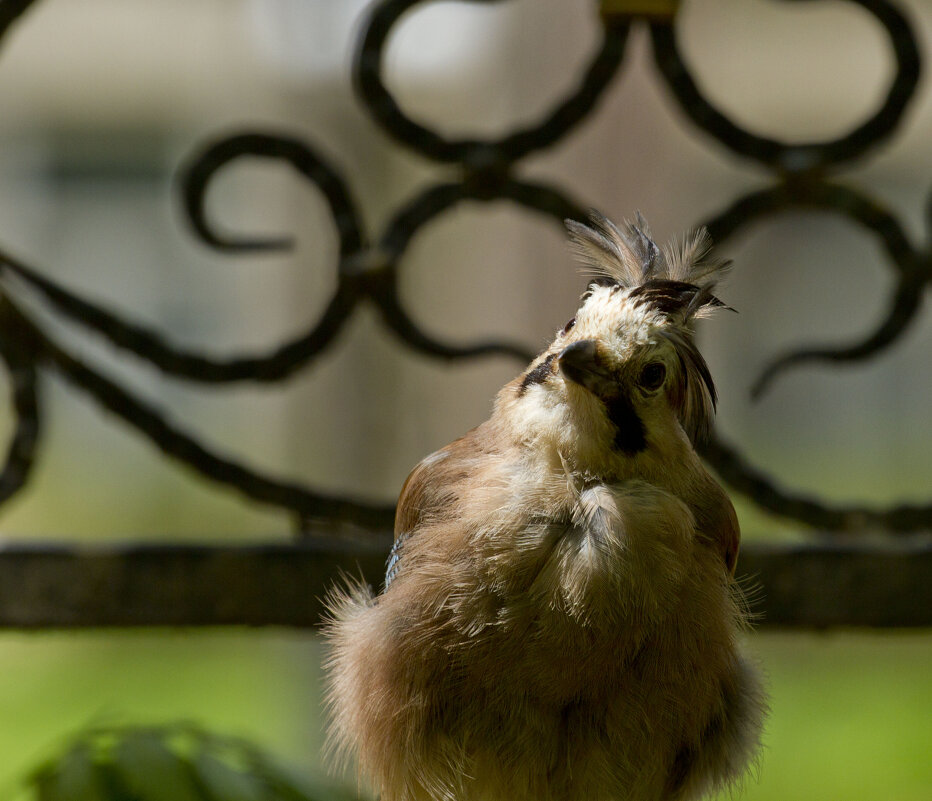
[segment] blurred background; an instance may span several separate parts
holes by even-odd
[[[0,246],[74,292],[161,332],[176,345],[217,356],[266,351],[312,327],[336,286],[337,236],[317,190],[283,167],[244,160],[219,173],[207,198],[211,218],[227,231],[297,237],[291,253],[229,256],[209,251],[187,229],[178,201],[177,167],[209,140],[242,130],[282,130],[306,141],[325,156],[348,184],[372,238],[409,198],[451,173],[393,144],[354,99],[349,68],[365,2],[356,0],[41,0],[6,35],[0,63]],[[931,485],[932,317],[922,313],[893,347],[868,362],[790,370],[755,404],[748,390],[765,364],[792,346],[856,341],[879,324],[895,279],[880,244],[861,228],[829,212],[787,212],[746,228],[722,249],[736,264],[722,297],[739,311],[703,326],[699,338],[720,390],[719,430],[784,486],[837,502],[927,502]],[[18,297],[70,350],[152,403],[213,449],[318,489],[391,502],[414,463],[488,417],[493,394],[523,366],[500,356],[449,365],[402,348],[364,303],[325,355],[285,383],[207,387],[176,381],[62,322],[21,288]],[[77,728],[99,720],[154,723],[182,718],[250,738],[304,770],[321,769],[320,648],[315,634],[286,631],[0,632],[0,791],[15,792],[19,778]],[[932,637],[925,633],[752,633],[749,644],[768,672],[774,704],[758,777],[748,780],[742,798],[927,800],[932,794]],[[42,374],[44,434],[30,485],[4,506],[0,520],[2,540],[287,541],[294,533],[290,514],[247,502],[168,460],[140,436],[55,377]],[[881,103],[895,67],[883,28],[854,2],[779,3],[772,0],[684,0],[676,25],[682,52],[707,96],[747,130],[792,142],[832,138],[852,129]],[[499,3],[432,2],[405,16],[390,39],[385,70],[389,87],[408,114],[447,135],[490,137],[532,122],[570,91],[601,39],[592,0],[515,0]],[[594,113],[558,145],[523,160],[519,174],[562,186],[582,207],[595,206],[616,219],[642,211],[661,240],[715,215],[740,195],[773,183],[770,173],[698,132],[679,110],[652,64],[647,30],[634,26],[622,68]],[[504,337],[536,351],[572,315],[583,287],[555,221],[503,202],[461,204],[418,232],[403,260],[401,299],[419,326],[447,342]],[[843,170],[840,177],[890,208],[917,247],[926,245],[926,200],[932,168],[932,94],[924,77],[895,138]],[[746,538],[798,538],[798,524],[769,516],[736,496]],[[901,1],[925,56],[930,53],[932,6],[922,0]],[[0,438],[13,428],[6,409],[0,411]]]

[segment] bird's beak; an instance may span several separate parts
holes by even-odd
[[[604,366],[600,356],[597,342],[593,340],[581,340],[571,344],[561,351],[558,357],[558,363],[561,371],[566,378],[583,387],[598,396],[603,397],[609,394],[611,388],[615,383],[611,374]]]

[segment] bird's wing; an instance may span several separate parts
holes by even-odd
[[[740,528],[736,513],[729,497],[719,484],[709,477],[708,483],[703,485],[701,495],[690,504],[696,517],[698,536],[706,545],[720,554],[730,575],[734,576],[740,541]]]
[[[481,449],[478,444],[477,429],[473,429],[466,435],[423,459],[408,476],[401,490],[396,510],[394,534],[395,538],[387,563],[385,587],[396,577],[400,568],[404,549],[420,525],[427,520],[435,521],[445,516],[454,514],[458,499],[456,488],[474,468]]]
[[[740,532],[737,517],[731,502],[726,499],[722,513],[719,531],[718,542],[729,574],[733,576],[735,572],[740,542]]]

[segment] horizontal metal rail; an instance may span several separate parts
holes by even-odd
[[[15,544],[0,548],[0,627],[20,629],[69,629],[99,627],[178,626],[277,626],[312,629],[320,624],[328,589],[347,577],[380,586],[389,537],[378,536],[367,542],[334,540],[262,545],[176,545],[60,546]],[[748,595],[755,626],[812,628],[847,627],[932,627],[932,541],[907,541],[878,545],[869,543],[782,545],[751,543],[743,547],[738,566],[739,581]]]

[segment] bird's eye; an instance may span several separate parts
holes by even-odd
[[[570,331],[574,326],[576,322],[575,316],[569,320],[562,329],[561,334],[564,335]]]
[[[666,369],[663,363],[657,362],[653,362],[644,366],[639,374],[638,381],[639,385],[646,390],[651,391],[658,389],[664,382],[666,375]]]

